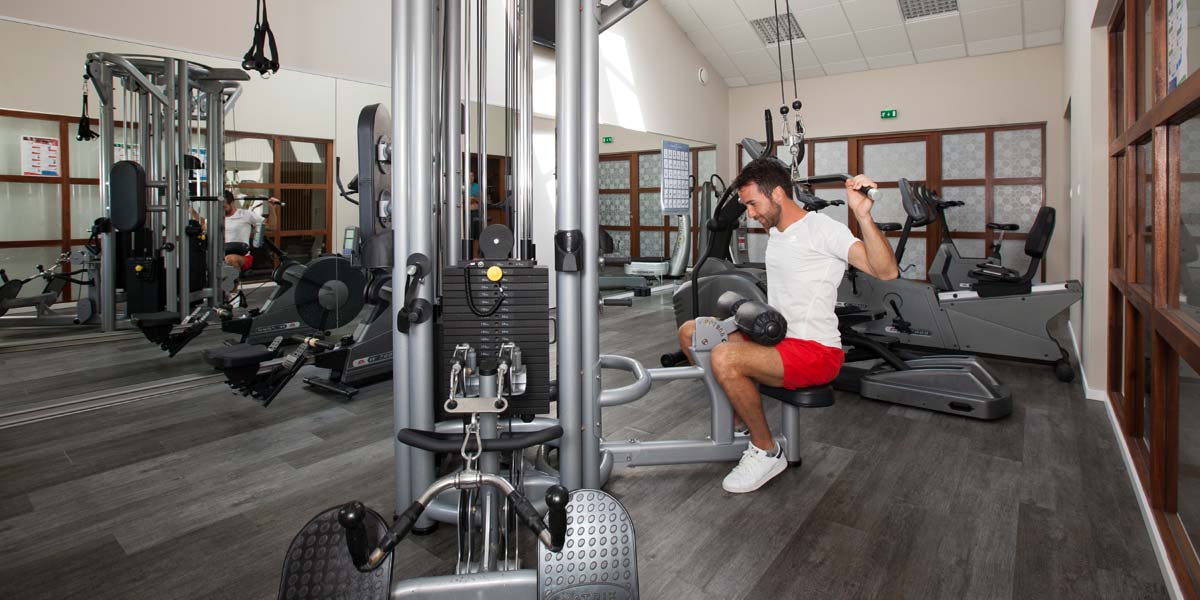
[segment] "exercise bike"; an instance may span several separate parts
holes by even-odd
[[[984,257],[963,257],[953,239],[946,216],[947,209],[965,206],[964,202],[944,199],[923,184],[910,183],[914,193],[920,195],[924,201],[936,211],[940,239],[937,250],[931,262],[928,272],[930,281],[941,291],[971,290],[979,280],[971,276],[972,271],[987,267],[1000,267],[1004,263],[1001,251],[1005,233],[1019,231],[1019,224],[991,222],[986,223],[986,228],[998,234],[991,244],[990,252]]]
[[[842,303],[863,305],[874,311],[884,311],[888,317],[855,325],[855,330],[866,335],[891,339],[904,346],[924,350],[960,352],[1013,358],[1052,364],[1059,380],[1066,382],[1075,378],[1067,351],[1048,331],[1049,321],[1082,297],[1082,287],[1079,281],[1039,284],[1033,283],[1053,233],[1055,213],[1053,208],[1043,206],[1029,232],[1024,249],[1031,262],[1024,274],[997,265],[980,264],[968,274],[974,282],[970,290],[943,291],[931,283],[905,279],[881,281],[850,271],[839,288],[838,299]],[[937,210],[905,180],[900,179],[902,201],[911,218],[916,210],[917,217],[907,229],[931,224]],[[902,234],[900,244],[907,242],[907,235]]]

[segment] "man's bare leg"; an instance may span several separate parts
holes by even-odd
[[[731,340],[714,347],[712,354],[712,369],[717,380],[724,390],[734,411],[750,429],[751,442],[760,449],[771,451],[776,447],[767,423],[758,387],[759,383],[777,387],[782,385],[783,371],[782,361],[776,349],[749,342]]]

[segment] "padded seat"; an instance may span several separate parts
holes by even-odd
[[[275,352],[260,346],[242,343],[231,346],[209,349],[203,352],[204,360],[215,368],[223,370],[245,367],[256,367],[261,363],[275,358]]]
[[[130,319],[133,324],[139,328],[152,327],[173,326],[181,323],[182,319],[180,314],[176,312],[162,311],[164,312],[146,313],[142,313],[131,315]]]
[[[833,389],[831,383],[826,385],[801,388],[794,390],[768,386],[760,386],[760,393],[767,396],[801,408],[814,408],[830,406],[834,404]]]
[[[54,292],[48,292],[29,296],[0,300],[0,305],[5,309],[34,307],[52,304],[58,297],[60,293]]]

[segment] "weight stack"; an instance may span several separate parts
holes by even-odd
[[[530,261],[500,260],[482,260],[444,270],[442,308],[439,326],[440,360],[434,371],[438,374],[438,418],[447,418],[441,408],[449,392],[448,374],[456,345],[467,344],[476,350],[480,369],[495,369],[501,345],[510,341],[521,350],[521,361],[527,371],[527,386],[524,394],[510,398],[509,408],[504,414],[510,416],[546,414],[549,410],[550,365],[549,354],[549,270]],[[499,268],[498,281],[492,281],[487,273],[494,267]]]
[[[124,272],[124,288],[126,300],[126,311],[128,315],[161,312],[165,307],[165,286],[164,269],[161,258],[131,258],[126,260]]]

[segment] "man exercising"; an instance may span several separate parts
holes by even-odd
[[[245,268],[246,256],[250,253],[250,239],[253,231],[253,227],[264,223],[266,219],[256,211],[237,207],[235,198],[232,192],[226,189],[223,193],[225,220],[225,236],[224,257],[225,263],[237,268],[239,273]],[[282,201],[271,196],[267,201],[269,205],[280,205]]]
[[[781,312],[789,324],[786,338],[774,348],[756,344],[737,332],[711,350],[711,366],[715,377],[724,390],[738,419],[748,427],[751,442],[738,464],[721,484],[730,493],[747,493],[757,489],[786,469],[787,461],[767,426],[758,384],[791,389],[827,384],[836,377],[844,360],[835,308],[837,289],[848,264],[869,275],[886,280],[899,276],[893,250],[870,216],[873,201],[858,190],[876,185],[862,174],[846,181],[848,207],[859,224],[863,240],[855,238],[847,226],[825,215],[804,210],[794,199],[789,170],[774,158],[757,159],[746,165],[733,183],[749,216],[769,231],[766,258],[769,304]],[[695,323],[690,320],[679,329],[679,342],[689,357]]]

